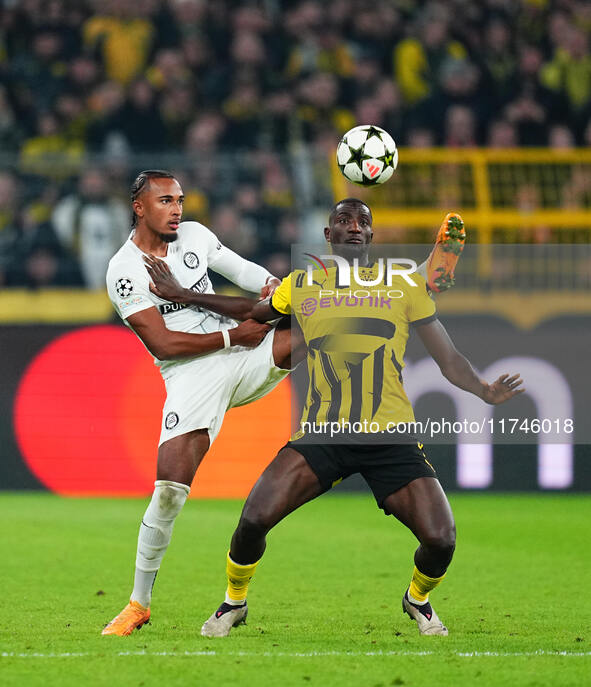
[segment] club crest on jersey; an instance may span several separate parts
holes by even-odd
[[[116,283],[116,291],[120,298],[127,298],[133,291],[133,282],[128,278],[120,278]]]
[[[176,412],[170,412],[166,415],[165,422],[165,428],[169,430],[175,428],[179,421],[179,417]]]
[[[199,259],[197,255],[192,251],[187,251],[183,257],[183,261],[186,266],[191,269],[196,269],[199,265]]]

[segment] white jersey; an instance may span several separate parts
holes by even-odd
[[[169,330],[203,334],[218,331],[236,326],[234,321],[196,306],[174,303],[161,299],[149,290],[150,279],[143,258],[144,254],[131,239],[132,233],[125,243],[109,262],[106,279],[108,294],[118,314],[128,326],[127,317],[150,307],[156,307],[162,315]],[[265,269],[242,258],[219,242],[216,236],[206,227],[198,222],[189,221],[180,223],[177,240],[169,244],[167,255],[163,259],[181,285],[199,293],[214,293],[208,274],[208,266],[245,290],[258,292],[272,275]],[[155,361],[163,372],[185,361]]]

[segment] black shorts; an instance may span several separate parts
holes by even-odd
[[[323,491],[327,491],[342,480],[356,473],[361,474],[373,493],[379,507],[383,509],[385,499],[415,479],[423,477],[437,477],[435,470],[427,460],[422,444],[368,445],[334,444],[313,444],[296,440],[287,442],[286,447],[293,448],[303,456],[319,480]]]

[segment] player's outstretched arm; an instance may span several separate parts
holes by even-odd
[[[222,349],[226,347],[224,336],[220,331],[207,334],[196,334],[170,330],[166,326],[163,318],[156,308],[152,307],[141,311],[130,316],[127,321],[152,355],[159,360],[172,360],[188,358],[198,355]],[[266,334],[271,329],[268,325],[249,319],[234,328],[228,330],[229,340],[230,345],[240,345],[250,347],[255,347],[260,344]]]
[[[442,324],[438,321],[434,321],[427,324],[417,326],[417,332],[429,353],[440,367],[442,373],[451,383],[460,388],[474,394],[486,402],[494,405],[502,403],[525,391],[522,386],[522,380],[518,374],[510,376],[506,374],[502,375],[491,384],[479,378],[469,361],[462,354],[458,352]]]
[[[201,294],[182,287],[165,262],[153,256],[144,256],[145,265],[151,279],[150,290],[158,297],[168,301],[201,307],[237,320],[245,320],[252,317],[252,310],[258,301],[252,299],[240,297],[222,296],[214,294]]]
[[[200,294],[183,287],[174,276],[166,263],[154,256],[143,256],[146,267],[152,281],[149,288],[154,294],[163,299],[174,302],[198,306],[237,320],[255,319],[260,322],[265,322],[275,319],[280,315],[270,306],[270,297],[260,301],[242,297],[225,296],[214,294]],[[262,292],[272,292],[276,287],[278,280],[274,278],[273,283],[269,283]]]

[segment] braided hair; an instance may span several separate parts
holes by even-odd
[[[138,175],[131,186],[131,199],[132,203],[146,190],[149,188],[149,181],[152,179],[164,178],[175,179],[174,175],[167,171],[163,170],[144,170]],[[136,227],[138,218],[134,211],[132,219],[132,227]]]

